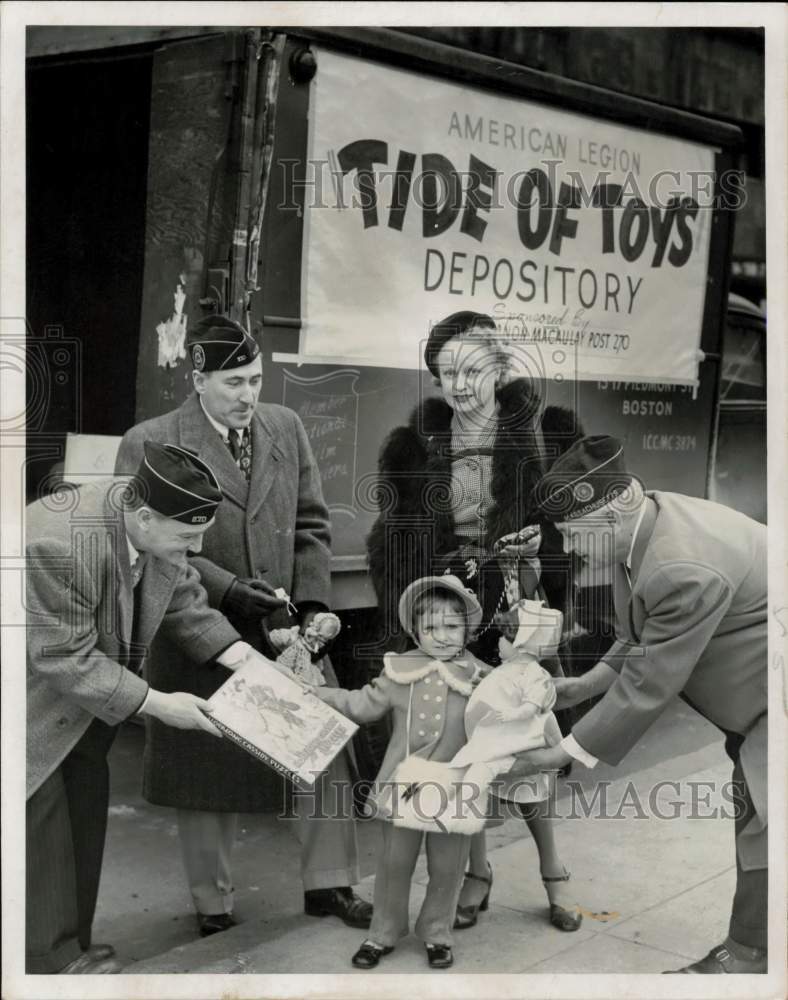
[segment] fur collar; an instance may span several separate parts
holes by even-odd
[[[451,661],[439,661],[431,658],[419,650],[413,650],[401,654],[389,653],[385,655],[383,672],[392,682],[403,685],[409,685],[424,679],[433,673],[438,675],[448,687],[465,697],[469,697],[484,671],[483,665],[471,654],[467,652]]]
[[[499,407],[499,424],[530,424],[539,411],[540,399],[528,379],[517,378],[498,388],[496,396]],[[429,397],[411,413],[408,426],[418,434],[428,438],[450,436],[453,410],[442,397]]]

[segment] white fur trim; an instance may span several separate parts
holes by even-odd
[[[397,826],[430,832],[453,832],[470,836],[484,828],[486,807],[488,798],[486,787],[479,789],[479,794],[473,797],[472,803],[468,801],[468,788],[461,785],[466,774],[466,768],[454,768],[445,763],[426,759],[411,755],[398,765],[392,775],[391,781],[396,782],[396,804],[393,810],[392,823]]]
[[[385,654],[384,659],[384,666],[383,673],[392,681],[399,684],[410,684],[418,682],[433,673],[439,674],[449,688],[466,697],[470,696],[474,687],[473,683],[480,671],[478,667],[473,664],[473,674],[468,681],[455,677],[443,661],[431,660],[424,666],[408,671],[397,669],[390,658],[391,654]],[[472,665],[457,661],[460,666],[467,667]]]

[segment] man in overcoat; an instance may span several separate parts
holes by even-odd
[[[560,704],[574,704],[605,691],[604,697],[585,714],[558,747],[521,754],[516,773],[560,767],[574,758],[591,767],[600,759],[614,766],[636,745],[674,696],[678,694],[726,735],[725,748],[733,763],[732,796],[737,805],[735,820],[737,881],[727,939],[699,961],[677,971],[690,974],[763,973],[767,970],[767,528],[732,509],[703,500],[666,492],[646,492],[625,469],[622,445],[612,437],[585,437],[566,452],[536,486],[536,499],[544,517],[558,526],[566,550],[587,567],[613,566],[618,639],[600,662],[582,677],[556,681]]]
[[[124,435],[116,461],[116,473],[136,467],[143,439],[169,441],[193,450],[216,470],[225,498],[200,555],[193,560],[213,607],[223,610],[248,642],[267,656],[274,655],[262,630],[292,625],[278,589],[285,591],[303,629],[317,610],[326,610],[330,599],[330,525],[317,467],[303,426],[294,412],[282,406],[258,403],[263,375],[259,347],[239,323],[214,315],[199,322],[189,333],[188,347],[193,367],[194,391],[178,409],[137,425]],[[199,733],[178,733],[152,722],[148,727],[145,761],[144,793],[150,802],[176,808],[184,864],[202,936],[224,930],[234,924],[231,856],[237,828],[237,814],[283,808],[282,780],[270,769],[226,740],[219,744]],[[359,880],[355,826],[352,816],[349,759],[343,750],[318,782],[315,795],[296,794],[306,913],[322,916],[334,913],[353,926],[369,926],[371,905],[357,898],[350,887]],[[166,690],[184,689],[206,698],[226,679],[222,670],[211,676],[195,672],[180,652],[164,639],[155,643],[149,660],[150,682]],[[327,683],[337,686],[330,664],[325,659]]]
[[[97,900],[107,820],[109,785],[107,756],[120,722],[138,713],[156,719],[163,726],[205,731],[206,739],[218,741],[219,734],[207,718],[208,704],[188,692],[157,690],[139,676],[145,648],[158,630],[188,650],[195,673],[219,656],[226,664],[239,665],[248,649],[228,620],[210,607],[196,571],[186,561],[187,550],[198,552],[222,496],[211,470],[183,449],[149,443],[132,485],[103,480],[39,500],[26,509],[27,663],[26,957],[28,973],[106,973],[120,970],[110,945],[91,945],[91,928]]]

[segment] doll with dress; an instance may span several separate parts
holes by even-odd
[[[450,763],[452,767],[467,767],[462,781],[475,792],[478,788],[478,801],[484,804],[488,792],[510,801],[533,802],[545,799],[550,795],[550,775],[539,774],[507,783],[495,782],[500,776],[506,774],[514,764],[514,754],[559,743],[562,736],[552,709],[557,698],[552,678],[539,661],[554,656],[561,638],[562,616],[560,611],[544,606],[543,602],[522,599],[496,619],[503,634],[498,644],[502,662],[481,681],[469,699],[465,713],[467,741]]]

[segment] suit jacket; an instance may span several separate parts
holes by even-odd
[[[212,605],[218,609],[233,579],[261,576],[274,587],[284,587],[296,604],[314,601],[330,604],[330,523],[322,495],[319,472],[301,422],[293,411],[274,404],[258,404],[251,423],[252,469],[249,485],[236,465],[225,443],[206,417],[197,395],[193,393],[178,409],[136,425],[123,436],[116,462],[116,473],[135,473],[143,455],[144,440],[181,445],[194,451],[214,470],[226,497],[218,508],[214,524],[204,536],[202,552],[190,560],[200,575]],[[279,775],[227,740],[219,741],[207,734],[166,728],[151,720],[145,749],[144,794],[154,804],[211,811],[247,812],[282,808],[282,782]],[[184,652],[163,638],[155,640],[148,661],[150,683],[163,690],[187,690],[207,698],[228,678],[230,672],[219,666],[213,671],[195,672]],[[283,611],[269,616],[269,627],[291,624]],[[243,633],[243,638],[260,649],[260,631]],[[336,682],[329,670],[328,682]]]
[[[723,730],[745,736],[740,759],[759,818],[766,820],[767,616],[767,528],[742,514],[711,502],[670,493],[648,493],[647,508],[633,551],[630,588],[623,566],[616,566],[617,640],[603,659],[620,674],[601,700],[573,727],[573,734],[584,749],[610,764],[617,764],[640,739],[674,695],[682,693],[699,712]]]
[[[38,500],[26,509],[27,595],[27,790],[28,798],[48,778],[84,734],[94,717],[114,726],[139,710],[149,684],[126,666],[132,654],[133,597],[128,550],[117,484],[104,480],[67,492],[68,505],[56,508],[50,499]],[[139,584],[138,620],[134,625],[135,642],[147,645],[159,628],[190,650],[195,663],[207,662],[240,637],[221,614],[209,608],[198,574],[191,566],[183,570],[150,556]]]

